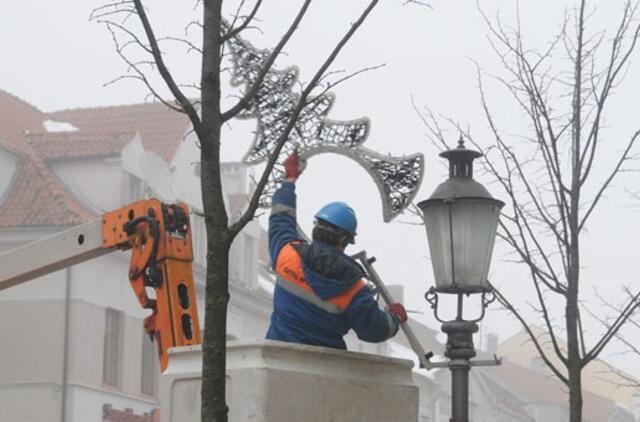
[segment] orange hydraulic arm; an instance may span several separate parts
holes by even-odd
[[[144,327],[146,331],[158,344],[161,370],[165,370],[168,363],[167,351],[170,347],[200,344],[201,340],[196,302],[195,289],[191,264],[193,260],[192,243],[188,207],[184,204],[164,204],[156,199],[140,201],[103,215],[102,223],[103,247],[107,248],[132,249],[129,271],[129,281],[142,307],[152,310],[152,314],[145,318]],[[147,288],[155,289],[155,298],[150,298],[147,292]]]
[[[131,250],[132,254],[129,268],[129,280],[136,296],[142,307],[151,310],[151,314],[144,319],[144,328],[157,344],[159,353],[161,372],[168,366],[168,349],[172,347],[201,344],[201,336],[197,311],[195,288],[191,264],[193,260],[192,241],[188,207],[184,203],[166,204],[156,199],[138,201],[122,208],[106,213],[99,219],[0,254],[0,290],[19,284],[60,269],[118,250]]]

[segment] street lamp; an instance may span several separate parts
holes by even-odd
[[[468,422],[468,374],[471,366],[495,364],[494,361],[470,361],[476,354],[473,343],[473,334],[478,331],[477,322],[483,318],[485,309],[495,298],[487,279],[500,211],[504,203],[492,197],[485,187],[473,179],[473,161],[483,154],[466,148],[461,136],[457,148],[443,152],[439,155],[449,160],[449,179],[439,185],[429,199],[422,201],[418,205],[422,212],[426,228],[435,282],[425,296],[434,311],[436,319],[442,323],[442,331],[447,334],[445,355],[450,361],[442,365],[450,368],[452,379],[451,422]],[[438,316],[438,293],[458,294],[456,320],[444,321]],[[474,320],[463,320],[463,296],[481,292],[482,298],[482,314]]]

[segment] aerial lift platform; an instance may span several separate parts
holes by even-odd
[[[141,306],[152,311],[144,320],[144,329],[157,344],[161,372],[167,368],[169,356],[168,349],[174,347],[199,345],[201,340],[192,269],[193,254],[189,210],[186,204],[165,204],[156,199],[136,201],[129,205],[104,214],[100,218],[0,254],[0,291],[64,268],[114,252],[132,250],[128,276],[132,288]]]

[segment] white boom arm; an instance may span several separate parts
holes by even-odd
[[[114,251],[115,248],[108,249],[103,247],[102,220],[97,218],[96,220],[80,225],[0,254],[0,291],[72,265],[77,264]]]

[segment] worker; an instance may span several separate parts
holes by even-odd
[[[367,275],[356,261],[344,253],[345,247],[355,241],[357,222],[353,209],[343,202],[331,202],[316,212],[311,244],[305,241],[297,230],[295,182],[306,166],[296,150],[284,161],[285,179],[272,197],[272,209],[269,221],[269,245],[272,264],[277,276],[270,326],[266,335],[268,339],[342,349],[347,349],[343,337],[350,329],[354,330],[360,340],[374,343],[384,341],[396,335],[400,323],[407,321],[406,311],[401,303],[391,304],[386,311],[380,310],[371,290],[362,279]]]

